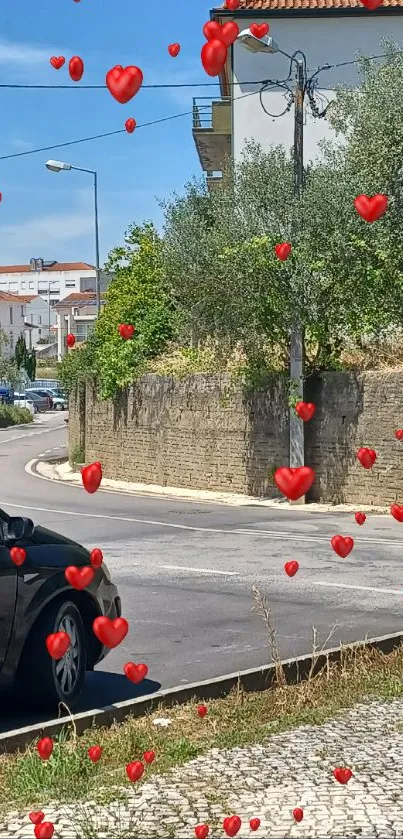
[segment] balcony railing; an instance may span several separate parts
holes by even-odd
[[[213,106],[215,102],[217,105],[226,104],[230,105],[230,98],[217,98],[212,100],[210,97],[203,97],[199,98],[193,98],[193,129],[208,129],[212,130],[214,128],[213,119]]]

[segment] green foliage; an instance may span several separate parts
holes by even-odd
[[[23,407],[0,404],[0,427],[3,428],[10,426],[32,422],[33,418],[29,410]]]
[[[27,354],[27,350],[26,343],[24,336],[21,334],[16,343],[15,350],[15,361],[19,371],[24,362]]]
[[[16,343],[15,350],[15,363],[19,371],[23,366],[31,382],[35,379],[36,371],[36,354],[34,349],[28,352],[25,339],[21,334]]]

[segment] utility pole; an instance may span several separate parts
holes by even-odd
[[[294,146],[293,150],[294,176],[294,194],[297,199],[301,199],[304,183],[303,142],[304,115],[303,111],[305,91],[304,65],[302,61],[294,59],[297,66],[296,87],[294,95]],[[304,353],[304,330],[297,319],[293,325],[290,340],[290,376],[292,384],[292,396],[298,396],[298,401],[303,401]],[[304,422],[296,415],[294,407],[290,407],[290,468],[305,466],[304,435]],[[306,503],[304,495],[297,503]]]

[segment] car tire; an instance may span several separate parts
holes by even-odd
[[[62,410],[62,406],[61,404],[57,404],[53,407],[55,407],[55,410],[60,411]]]
[[[76,706],[84,685],[87,663],[87,646],[83,621],[77,606],[71,601],[67,600],[49,607],[33,629],[26,645],[20,667],[21,681],[29,697],[29,706],[49,710],[56,708],[61,701],[71,710]],[[50,657],[46,645],[46,639],[49,634],[63,630],[70,635],[72,643],[65,656],[58,661]]]

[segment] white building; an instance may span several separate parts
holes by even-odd
[[[39,347],[55,342],[56,339],[52,328],[56,323],[57,317],[54,308],[48,304],[47,300],[41,296],[35,295],[18,295],[21,300],[25,302],[25,306],[26,344],[28,349]]]
[[[24,296],[28,295],[44,297],[52,306],[73,292],[96,292],[96,272],[94,266],[82,262],[72,263],[59,263],[55,261],[45,261],[41,259],[31,259],[29,265],[0,266],[0,290]],[[101,272],[101,290],[105,291],[111,279],[111,275]]]
[[[238,159],[247,140],[254,140],[266,148],[282,144],[289,150],[293,146],[294,120],[293,106],[284,116],[276,118],[268,116],[264,109],[275,116],[285,110],[284,90],[277,85],[262,94],[262,108],[259,95],[262,80],[282,80],[287,78],[290,62],[285,55],[249,52],[238,39],[228,54],[227,64],[220,77],[221,98],[208,104],[205,100],[194,100],[193,117],[193,133],[202,168],[206,172],[209,189],[219,183],[226,153]],[[212,10],[210,17],[221,23],[234,19],[242,32],[253,23],[269,23],[269,33],[283,51],[291,55],[297,50],[304,52],[307,60],[308,77],[325,64],[333,65],[355,60],[360,52],[366,55],[379,55],[385,51],[380,42],[381,36],[389,36],[403,46],[403,0],[385,0],[375,11],[369,11],[357,0],[240,0],[240,8],[232,13],[222,8]],[[355,86],[359,84],[356,64],[325,70],[319,74],[318,99],[322,98],[324,105],[333,98],[335,85]],[[304,154],[305,165],[318,155],[318,141],[332,136],[326,118],[314,119],[307,101],[305,105]],[[295,68],[290,83],[294,87]],[[256,85],[244,83],[257,81]]]
[[[52,328],[57,336],[57,343],[58,347],[57,352],[59,362],[67,352],[66,340],[67,334],[73,334],[76,340],[76,346],[85,342],[88,338],[93,328],[97,316],[96,295],[90,292],[73,293],[55,305],[54,309],[57,314],[57,321],[56,326]],[[105,300],[101,298],[101,306],[105,305]]]
[[[16,342],[21,335],[25,335],[26,330],[25,321],[25,302],[21,302],[18,296],[10,294],[0,291],[0,354],[5,358],[9,358],[14,355]],[[6,340],[2,340],[4,335]]]

